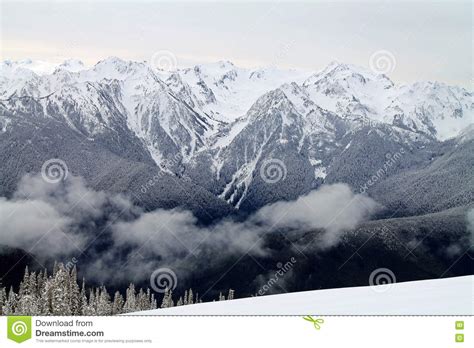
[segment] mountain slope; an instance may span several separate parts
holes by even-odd
[[[397,210],[399,214],[406,214],[416,215],[428,212],[435,212],[458,206],[466,205],[474,201],[474,178],[472,168],[474,168],[474,131],[470,130],[457,138],[445,143],[438,151],[419,165],[404,171],[400,171],[395,175],[373,186],[369,191],[370,195],[382,203],[391,210]]]
[[[474,276],[467,276],[444,279],[429,280],[383,285],[379,285],[375,288],[370,286],[338,289],[319,290],[266,296],[215,302],[203,303],[146,311],[136,312],[135,315],[298,315],[302,316],[307,314],[330,315],[472,315],[474,311],[472,303],[472,294],[474,283]]]
[[[53,117],[42,114],[38,102],[30,98],[25,98],[15,101],[14,113],[9,103],[0,103],[0,111],[12,120],[0,135],[0,161],[3,163],[0,176],[2,181],[0,195],[9,197],[13,193],[20,178],[27,173],[39,173],[44,162],[51,159],[59,158],[65,162],[71,175],[83,176],[91,188],[111,192],[120,192],[130,196],[133,201],[147,209],[183,207],[191,210],[203,221],[211,221],[231,213],[233,209],[224,202],[197,185],[162,170],[156,165],[145,147],[135,135],[126,128],[106,129],[92,137],[79,132],[61,117]]]
[[[309,77],[303,84],[311,96],[312,100],[323,107],[349,119],[360,118],[371,124],[384,123],[392,125],[441,140],[445,140],[455,136],[464,128],[473,123],[474,111],[473,94],[461,88],[436,82],[423,82],[397,86],[386,76],[376,74],[366,69],[350,65],[333,62],[323,70]]]

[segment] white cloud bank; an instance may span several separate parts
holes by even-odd
[[[0,244],[24,249],[43,259],[67,255],[75,256],[87,251],[94,256],[89,258],[86,273],[100,279],[112,269],[124,270],[112,275],[117,278],[126,278],[136,274],[146,275],[159,265],[170,265],[183,272],[190,272],[192,267],[205,267],[210,260],[216,262],[232,254],[242,254],[264,255],[266,251],[261,237],[276,230],[320,229],[324,231],[320,239],[321,247],[335,246],[344,231],[352,229],[377,209],[378,204],[366,196],[354,194],[345,183],[326,186],[290,202],[278,202],[262,208],[242,223],[228,219],[222,220],[210,226],[202,226],[191,212],[182,209],[160,210],[145,212],[123,196],[94,191],[87,187],[81,178],[70,176],[66,181],[59,184],[49,184],[40,177],[27,175],[20,181],[17,191],[11,199],[0,198]],[[95,251],[94,242],[107,240],[107,246]],[[188,257],[196,258],[194,263],[183,261]]]

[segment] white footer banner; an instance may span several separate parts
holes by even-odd
[[[85,345],[92,347],[116,346],[183,347],[187,345],[191,347],[241,347],[263,345],[267,347],[336,347],[428,347],[433,348],[472,347],[474,340],[474,318],[461,316],[327,316],[307,315],[309,316],[125,316],[103,317],[34,317],[22,316],[0,317],[0,347],[20,346],[67,347]]]

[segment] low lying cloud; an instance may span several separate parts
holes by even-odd
[[[305,229],[318,229],[323,228],[326,232],[321,240],[324,246],[331,246],[337,243],[342,232],[354,228],[357,224],[365,219],[376,210],[380,207],[376,202],[367,196],[353,193],[347,184],[332,184],[334,185],[324,186],[319,189],[299,198],[295,201],[285,202],[278,202],[262,208],[256,213],[254,218],[276,228]]]
[[[133,205],[130,200],[121,195],[95,191],[87,187],[83,179],[79,177],[72,176],[65,181],[60,183],[48,183],[39,175],[33,176],[27,175],[19,182],[17,190],[13,197],[13,201],[40,201],[50,205],[61,214],[66,216],[76,223],[86,220],[96,221],[102,218],[114,218],[114,213],[118,213],[124,218],[132,212],[140,214],[141,210]]]
[[[471,245],[474,244],[474,208],[473,208],[469,210],[468,210],[466,218],[467,220],[467,226],[468,230],[470,233],[470,243]]]
[[[124,218],[139,214],[141,210],[133,206],[130,201],[119,195],[110,195],[103,192],[97,192],[86,187],[83,179],[71,176],[65,183],[54,184],[44,181],[40,175],[32,176],[27,174],[19,183],[16,191],[11,200],[0,198],[0,244],[23,249],[42,259],[59,257],[67,255],[80,253],[87,243],[100,227],[100,225],[119,216]]]
[[[259,235],[262,228],[245,223],[238,223],[230,221],[223,221],[211,227],[198,226],[198,220],[191,212],[178,209],[166,210],[160,209],[149,213],[144,213],[135,221],[117,223],[113,228],[113,234],[116,245],[133,245],[161,256],[165,259],[181,253],[190,254],[212,246],[216,251],[224,249],[228,252],[247,252],[250,247],[254,253],[265,253],[258,244]]]
[[[94,191],[87,187],[81,178],[69,176],[66,181],[56,184],[47,183],[39,176],[28,176],[22,179],[12,199],[0,198],[0,244],[24,249],[43,259],[67,255],[76,256],[87,253],[87,264],[81,267],[87,277],[103,281],[135,281],[145,278],[157,267],[168,266],[184,277],[195,271],[203,273],[210,264],[217,264],[229,256],[247,254],[262,256],[268,252],[262,238],[266,234],[275,231],[317,229],[324,231],[319,241],[322,249],[337,244],[343,231],[353,228],[377,209],[378,204],[366,196],[354,194],[345,183],[326,186],[290,202],[279,202],[266,206],[241,223],[226,218],[210,226],[202,226],[191,212],[182,209],[160,210],[145,212],[123,196]]]
[[[466,226],[467,234],[462,236],[462,237],[454,242],[452,242],[446,247],[445,252],[448,257],[452,258],[456,258],[463,254],[467,251],[472,253],[472,247],[474,244],[474,208],[472,208],[467,210],[466,215]]]
[[[34,249],[35,253],[56,255],[73,251],[73,246],[69,239],[75,240],[76,243],[81,244],[76,238],[67,236],[64,232],[71,221],[68,217],[64,216],[48,203],[41,201],[33,200],[29,201],[23,200],[8,201],[2,197],[0,200],[0,224],[1,228],[0,243],[13,247],[19,248],[23,248],[28,251]]]

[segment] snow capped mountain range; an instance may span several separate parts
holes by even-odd
[[[462,88],[435,82],[419,82],[409,85],[396,86],[385,74],[377,74],[368,69],[334,61],[321,71],[314,73],[292,70],[280,70],[275,68],[257,69],[242,69],[228,61],[206,64],[170,72],[157,70],[144,62],[123,61],[115,56],[101,61],[89,69],[80,60],[70,59],[58,64],[30,60],[14,61],[3,61],[0,66],[1,94],[3,98],[21,94],[37,97],[42,93],[60,93],[64,87],[87,82],[94,83],[106,83],[113,80],[120,81],[123,86],[121,101],[125,104],[135,97],[145,97],[161,86],[166,88],[166,92],[186,103],[189,108],[198,113],[213,125],[231,123],[244,116],[259,97],[285,84],[295,83],[306,93],[306,98],[322,108],[346,118],[365,117],[370,121],[390,124],[426,134],[444,140],[455,136],[472,122],[473,110],[472,93]],[[127,110],[129,119],[133,119],[133,110]],[[31,90],[32,86],[36,86],[37,90]],[[208,134],[215,134],[217,129]]]
[[[120,139],[107,135],[109,143],[127,137],[134,144],[136,138],[161,170],[190,179],[235,207],[249,209],[279,199],[290,199],[334,178],[334,159],[355,148],[362,131],[369,138],[383,139],[385,153],[404,146],[410,149],[419,149],[431,143],[438,143],[457,136],[474,123],[473,93],[465,89],[436,82],[424,82],[398,86],[387,77],[363,68],[334,62],[317,73],[272,68],[262,69],[244,69],[225,61],[172,71],[157,70],[147,63],[128,61],[113,57],[100,61],[91,68],[76,59],[55,65],[27,60],[15,62],[3,61],[0,67],[0,98],[3,105],[0,121],[0,132],[7,132],[19,118],[31,117],[51,118],[66,124],[74,131],[93,141],[109,133]],[[275,193],[275,186],[266,190],[259,171],[264,161],[278,158],[284,165],[286,181]]]

